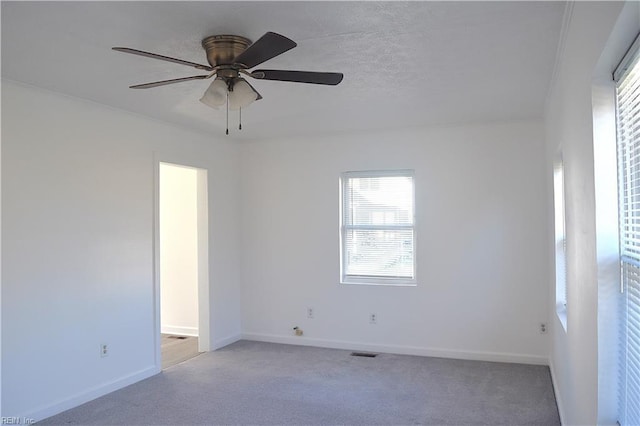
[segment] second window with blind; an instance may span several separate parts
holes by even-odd
[[[564,179],[564,162],[560,153],[554,163],[553,177],[554,199],[554,215],[555,237],[555,261],[556,279],[555,283],[556,289],[556,311],[559,319],[565,331],[567,330],[567,298],[566,259],[566,242],[565,219],[565,202]]]
[[[620,337],[619,390],[619,424],[623,426],[640,424],[640,67],[638,50],[639,42],[637,38],[633,45],[614,74],[616,82],[616,109],[617,131],[619,223],[620,259],[622,280],[621,285],[620,322],[622,330]]]

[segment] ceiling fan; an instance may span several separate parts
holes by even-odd
[[[208,65],[204,65],[188,61],[139,50],[125,47],[112,47],[113,50],[181,64],[209,72],[205,74],[129,86],[133,89],[144,89],[195,80],[215,78],[200,100],[205,104],[216,109],[226,104],[228,125],[228,109],[240,110],[263,97],[241,75],[260,80],[268,80],[326,85],[337,85],[343,80],[343,73],[261,69],[250,71],[248,70],[297,46],[295,42],[284,36],[273,32],[268,32],[253,43],[247,38],[235,35],[214,35],[202,39],[202,46],[206,52]]]

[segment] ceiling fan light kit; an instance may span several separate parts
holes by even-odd
[[[216,77],[204,94],[200,101],[211,108],[218,109],[228,101],[230,110],[238,110],[246,107],[258,99],[258,94],[248,82],[242,78],[238,78],[226,81],[220,77]]]
[[[200,100],[204,105],[217,109],[226,104],[227,112],[227,135],[228,133],[228,109],[241,111],[255,101],[263,98],[241,75],[245,75],[255,79],[327,85],[337,85],[343,80],[343,73],[278,70],[248,70],[295,47],[296,43],[284,36],[269,31],[252,44],[248,38],[234,35],[213,35],[202,40],[202,46],[206,52],[208,66],[179,59],[124,47],[114,47],[113,50],[181,64],[209,72],[209,74],[192,76],[130,86],[134,89],[142,89],[195,80],[206,79],[216,76]],[[240,122],[239,129],[243,128]]]

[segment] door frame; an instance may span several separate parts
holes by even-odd
[[[154,330],[154,361],[157,371],[161,371],[161,315],[160,296],[161,292],[160,281],[160,206],[159,202],[160,188],[160,163],[195,169],[197,170],[197,197],[198,235],[197,239],[198,251],[198,351],[203,352],[211,351],[211,332],[209,262],[209,225],[208,204],[209,200],[208,185],[208,167],[198,162],[188,159],[162,155],[154,152],[153,167],[154,175],[153,179],[154,183],[153,206],[154,213],[153,226],[154,280],[153,300]]]

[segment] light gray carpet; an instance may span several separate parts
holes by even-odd
[[[267,424],[290,425],[406,425],[413,424],[436,425],[560,425],[548,367],[542,366],[483,362],[384,354],[374,358],[351,357],[347,351],[244,341],[240,341],[215,352],[205,353],[166,370],[160,374],[43,421],[41,424],[125,425],[193,425],[198,424],[235,425],[240,424],[263,425]]]
[[[199,355],[198,348],[198,337],[192,337],[178,336],[166,334],[161,334],[161,348],[162,370],[185,361]]]

